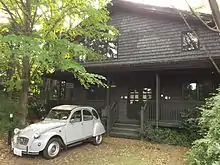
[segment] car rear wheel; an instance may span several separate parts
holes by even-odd
[[[103,139],[102,135],[98,135],[94,137],[93,138],[93,144],[96,145],[100,145],[102,143]]]
[[[43,156],[47,159],[52,159],[56,157],[56,155],[57,157],[61,149],[61,140],[58,138],[53,138],[49,140],[44,150],[43,151]]]

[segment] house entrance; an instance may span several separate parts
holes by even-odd
[[[148,88],[144,87],[145,88],[131,88],[128,90],[128,94],[127,111],[127,115],[128,119],[134,119],[139,120],[140,118],[140,112],[141,108],[147,100],[151,100],[152,98],[152,88]]]

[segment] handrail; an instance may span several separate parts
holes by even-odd
[[[108,113],[107,118],[107,134],[109,135],[110,132],[114,123],[115,123],[117,116],[116,112],[117,114],[117,107],[116,109],[117,102],[113,102],[110,106],[108,104],[107,109]]]
[[[117,102],[113,102],[110,108],[111,111],[117,104]]]
[[[148,100],[147,100],[144,105],[143,107],[144,111],[145,111],[148,104]]]

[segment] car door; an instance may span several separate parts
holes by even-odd
[[[83,124],[82,121],[82,110],[78,110],[74,112],[71,117],[67,125],[66,130],[66,136],[67,144],[70,144],[80,140],[83,138],[82,125]]]
[[[90,110],[88,109],[83,109],[83,137],[91,137],[93,134],[94,123],[94,119],[92,114]]]

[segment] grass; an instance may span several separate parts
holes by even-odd
[[[81,164],[90,165],[175,165],[184,165],[183,155],[187,150],[187,148],[158,144],[152,144],[147,142],[143,142],[138,140],[134,140],[115,138],[105,138],[103,143],[99,146],[94,146],[89,143],[85,143],[81,145],[71,148],[66,151],[62,151],[58,157],[52,160],[46,160],[39,156],[34,156],[16,157],[10,153],[8,147],[0,141],[0,165],[52,165],[83,165]]]

